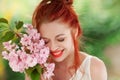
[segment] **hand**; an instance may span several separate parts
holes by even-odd
[[[40,78],[42,78],[39,80],[54,80],[51,78],[49,79],[45,79],[43,75],[42,74]],[[30,78],[26,73],[25,76],[25,80],[32,80]]]
[[[25,80],[31,80],[29,76],[26,74],[25,75]]]
[[[41,75],[41,79],[39,80],[54,80],[52,78],[48,79],[45,79],[43,75]]]

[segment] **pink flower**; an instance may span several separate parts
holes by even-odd
[[[4,48],[8,49],[6,50],[11,50],[13,46],[11,45],[11,41],[7,41],[9,42],[3,42]]]
[[[26,61],[25,62],[28,66],[29,67],[34,67],[37,63],[37,59],[31,56],[32,55],[27,55]]]
[[[34,53],[38,53],[40,50],[38,45],[40,45],[38,43],[34,43],[33,46],[33,51]]]
[[[4,42],[3,44],[6,49],[6,51],[3,51],[2,54],[3,58],[9,61],[9,64],[13,71],[17,72],[21,72],[21,73],[25,71],[25,70],[31,68],[29,67],[34,67],[38,64],[42,65],[41,67],[45,69],[43,69],[45,78],[48,79],[55,74],[53,72],[55,65],[54,63],[49,64],[51,63],[47,63],[47,60],[49,56],[50,52],[49,53],[49,48],[45,46],[44,40],[40,38],[40,34],[38,33],[36,29],[35,30],[31,24],[27,24],[25,25],[24,25],[27,34],[20,33],[24,36],[21,36],[21,40],[17,43],[20,44],[20,45],[15,44],[14,41]]]
[[[21,61],[25,62],[28,54],[25,52],[21,50],[17,50],[19,51],[16,51],[16,54],[20,57],[18,58],[22,60]]]
[[[15,61],[9,61],[9,64],[13,71],[18,72],[20,71],[18,66],[17,65],[17,61],[13,60]]]
[[[32,30],[28,30],[27,33],[28,33],[30,37],[32,37],[33,40],[36,41],[34,40],[39,40],[40,38],[40,34],[36,32],[38,31],[35,29],[30,29]]]
[[[37,63],[37,59],[32,55],[34,54],[28,54],[24,52],[22,52],[20,56],[21,60],[26,64],[26,68],[35,66]]]
[[[14,61],[14,60],[18,61],[18,56],[15,51],[16,50],[12,50],[9,54],[9,59],[8,57],[9,61]]]
[[[45,43],[43,39],[42,39],[40,40],[39,41],[38,46],[40,50],[44,45],[45,47]]]
[[[34,49],[34,43],[32,42],[31,41],[30,45],[26,46],[26,48],[30,50],[30,53],[33,53]],[[25,48],[23,45],[23,50]]]
[[[40,34],[36,32],[33,34],[33,40],[39,40],[40,38]]]
[[[24,34],[23,37],[22,36],[20,43],[21,41],[22,45],[26,46],[31,44],[31,37],[26,34]]]
[[[7,60],[8,60],[9,56],[8,57],[8,52],[7,51],[3,51],[2,54],[3,58]]]
[[[50,64],[47,63],[43,65],[45,66],[47,70],[48,71],[44,72],[43,77],[44,75],[45,79],[50,79],[51,76],[54,76],[53,70],[54,72],[55,64],[54,63],[50,63]]]
[[[24,71],[26,68],[25,62],[23,61],[18,61],[18,64],[17,64],[19,71],[17,72],[22,72],[20,73],[24,72]]]
[[[29,30],[33,29],[33,26],[30,24],[24,24],[23,27],[27,28]]]
[[[17,66],[18,62],[19,58],[18,60],[18,55],[16,54],[14,50],[9,53],[9,57],[8,61],[9,59],[9,64],[13,71],[14,71],[18,72],[19,70],[19,68]]]
[[[49,55],[49,48],[45,47],[44,48],[40,50],[38,61],[39,64],[43,64],[46,63],[47,59]]]
[[[46,67],[46,68],[48,72],[53,72],[55,67],[55,64],[53,63],[47,63],[43,65]]]

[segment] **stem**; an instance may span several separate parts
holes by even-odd
[[[16,36],[20,38],[21,38],[21,35],[20,34],[15,32]]]

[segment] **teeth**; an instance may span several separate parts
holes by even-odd
[[[51,54],[55,57],[60,57],[62,55],[63,51],[64,50],[58,50],[60,51],[56,51]]]
[[[59,55],[61,53],[59,52],[55,53],[53,54],[55,55]]]

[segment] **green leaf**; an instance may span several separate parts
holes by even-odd
[[[8,20],[4,18],[0,18],[0,23],[4,23],[8,24]]]
[[[9,30],[9,25],[4,23],[0,23],[0,33],[5,32],[7,30]]]
[[[34,69],[30,76],[31,76],[31,80],[40,80],[40,73],[35,69]]]
[[[26,72],[31,78],[31,80],[40,80],[40,74],[43,73],[43,69],[39,66],[41,65],[37,65],[34,67],[32,67],[26,70]]]
[[[20,38],[16,37],[15,36],[12,40],[12,43],[16,43],[18,46],[20,43]]]
[[[30,68],[25,70],[28,75],[30,76],[32,72],[35,68],[36,67],[32,67]]]
[[[23,34],[27,34],[26,29],[25,27],[22,27],[21,30],[18,31]]]
[[[16,27],[16,29],[20,29],[23,25],[24,23],[22,21],[18,21],[20,22],[17,22]]]
[[[1,37],[3,36],[3,33],[0,33],[0,39],[1,41]]]
[[[36,68],[37,70],[40,74],[43,73],[43,68],[40,67],[40,65],[37,65]]]
[[[4,36],[1,37],[0,42],[5,42],[13,39],[15,34],[13,31],[9,31],[7,32],[6,32]]]

